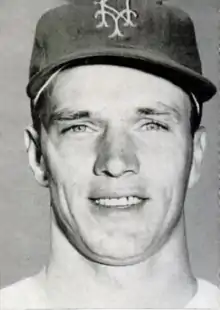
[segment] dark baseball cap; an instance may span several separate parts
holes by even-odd
[[[98,64],[106,64],[130,67],[162,77],[181,87],[188,92],[193,94],[200,104],[210,99],[216,92],[216,87],[211,81],[203,76],[201,62],[197,45],[194,26],[192,21],[188,14],[177,8],[164,4],[160,1],[140,0],[75,0],[69,5],[63,5],[47,12],[40,19],[37,26],[30,67],[30,79],[27,88],[27,94],[33,101],[47,81],[54,73],[63,68],[78,66]]]

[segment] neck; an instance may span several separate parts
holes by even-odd
[[[52,224],[52,244],[50,260],[46,269],[46,288],[48,299],[52,296],[54,304],[60,307],[105,308],[165,308],[170,307],[179,308],[180,302],[184,306],[188,303],[194,294],[196,289],[196,285],[190,269],[188,254],[186,243],[184,219],[182,218],[168,241],[157,253],[140,263],[132,266],[116,267],[107,266],[92,262],[80,255],[67,240],[53,221]]]

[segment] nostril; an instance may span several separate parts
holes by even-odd
[[[137,159],[135,158],[131,159],[133,160],[128,160],[125,158],[121,157],[117,156],[119,157],[111,157],[109,158],[105,161],[97,161],[95,167],[95,174],[98,175],[103,175],[114,178],[113,177],[117,178],[129,173],[134,174],[138,173],[139,169],[139,165]]]

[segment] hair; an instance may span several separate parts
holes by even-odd
[[[42,112],[46,103],[48,103],[49,99],[46,91],[44,91],[40,96],[37,102],[36,103],[32,101],[31,102],[31,115],[33,127],[40,136],[41,133],[42,115]]]
[[[198,111],[197,104],[196,104],[194,99],[192,95],[189,95],[190,100],[191,104],[190,124],[191,128],[191,133],[194,138],[196,132],[199,128],[201,123],[203,111],[203,104],[200,104],[200,109],[198,113]]]

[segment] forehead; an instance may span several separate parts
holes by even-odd
[[[154,107],[158,102],[181,111],[186,109],[186,103],[189,99],[187,94],[183,90],[172,83],[162,78],[134,69],[116,66],[104,65],[91,65],[78,67],[65,70],[59,73],[53,82],[50,93],[52,109],[63,108],[67,108],[97,110],[110,109],[119,111],[121,109],[127,110],[141,106],[147,106]]]

